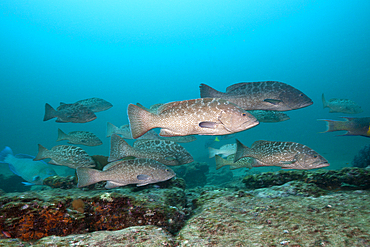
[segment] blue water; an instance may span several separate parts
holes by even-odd
[[[90,154],[109,154],[109,139],[105,137],[107,121],[119,126],[128,123],[126,110],[129,103],[140,103],[146,106],[172,101],[199,98],[199,83],[205,83],[221,91],[231,84],[238,82],[273,80],[285,82],[301,90],[313,100],[314,104],[306,108],[288,112],[291,120],[274,124],[263,124],[238,134],[237,138],[247,145],[261,139],[300,142],[316,150],[332,163],[332,170],[348,165],[354,156],[370,139],[363,137],[336,137],[337,133],[318,133],[325,130],[325,123],[316,119],[337,119],[345,114],[329,114],[327,109],[322,108],[321,95],[324,91],[327,98],[349,98],[362,106],[364,112],[355,116],[369,116],[370,40],[370,1],[309,1],[301,0],[277,1],[269,0],[247,1],[82,1],[68,0],[42,1],[24,1],[2,0],[0,4],[0,69],[1,93],[0,150],[9,145],[15,153],[37,154],[37,143],[49,148],[62,143],[56,141],[58,127],[64,131],[85,130],[93,132],[103,140],[104,144],[98,147],[82,147]],[[98,118],[90,123],[82,124],[43,122],[44,106],[46,102],[57,108],[60,102],[70,103],[90,97],[100,97],[115,105],[107,111],[97,113]],[[202,137],[194,144],[184,144],[197,160],[205,160],[208,155],[203,143],[208,137]],[[218,144],[232,143],[233,139]],[[214,160],[208,160],[212,166]]]

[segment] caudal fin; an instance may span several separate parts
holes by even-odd
[[[58,128],[58,136],[56,141],[59,142],[57,141],[67,140],[68,138],[67,139],[67,134],[65,134],[62,130]]]
[[[45,113],[43,121],[47,121],[55,117],[56,117],[57,114],[55,113],[57,113],[52,106],[47,103],[45,105]]]
[[[153,116],[155,116],[155,114],[149,112],[143,109],[138,106],[131,104],[129,104],[128,109],[128,114],[130,125],[132,136],[135,139],[141,136],[151,129],[154,128],[152,125]]]
[[[77,187],[84,187],[98,182],[103,181],[101,174],[102,172],[98,170],[84,167],[78,167],[76,170],[78,181]]]
[[[49,157],[46,157],[46,153],[48,150],[40,144],[38,144],[38,152],[37,156],[33,159],[34,161],[41,160]]]
[[[133,150],[134,150],[125,140],[116,134],[113,134],[111,137],[111,142],[110,155],[108,159],[108,162],[112,162],[128,156],[134,156],[133,154]]]
[[[230,161],[224,159],[220,156],[219,155],[215,155],[216,170],[217,170],[224,166],[232,164],[230,163],[232,162],[228,162]]]
[[[211,158],[215,157],[216,154],[218,150],[214,148],[210,147],[208,147],[209,153],[209,158]]]
[[[334,131],[347,130],[348,132],[348,126],[349,121],[339,121],[333,120],[321,119],[317,119],[320,121],[326,121],[327,126],[326,124],[327,129],[323,132],[320,133],[332,132]]]
[[[107,122],[107,137],[109,137],[113,134],[117,132],[118,128],[118,127],[109,122]]]
[[[6,163],[4,162],[7,156],[9,155],[13,155],[13,153],[10,147],[6,146],[0,153],[0,162],[2,163]]]
[[[200,97],[203,98],[219,98],[224,95],[224,93],[220,92],[205,84],[201,84],[200,87]]]
[[[328,107],[328,103],[325,98],[324,96],[324,92],[322,95],[322,99],[323,107],[324,108]]]
[[[248,157],[246,155],[247,152],[245,151],[249,150],[249,148],[241,143],[240,141],[236,139],[237,148],[234,159],[234,163],[238,161],[240,159],[244,157]]]

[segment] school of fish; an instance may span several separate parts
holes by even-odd
[[[36,157],[23,154],[14,155],[8,146],[0,154],[0,163],[6,163],[13,172],[24,179],[28,185],[42,184],[43,179],[56,174],[50,164],[64,166],[75,169],[78,177],[78,187],[84,187],[102,181],[106,181],[106,189],[133,184],[140,186],[168,180],[176,176],[175,172],[168,167],[188,164],[194,161],[192,155],[178,143],[195,142],[197,135],[209,135],[214,136],[207,145],[210,158],[215,158],[217,170],[228,165],[230,169],[249,168],[264,166],[277,166],[283,169],[315,169],[329,166],[329,162],[320,154],[303,144],[286,141],[257,140],[248,148],[238,140],[234,143],[225,144],[218,149],[210,146],[234,136],[239,132],[255,127],[260,123],[273,123],[286,121],[291,118],[284,111],[296,110],[313,105],[312,100],[301,91],[286,83],[274,81],[236,83],[227,87],[225,92],[220,92],[205,84],[200,84],[200,98],[155,104],[147,108],[139,103],[129,104],[127,109],[128,123],[118,127],[107,121],[107,135],[111,142],[109,156],[90,155],[78,145],[94,147],[104,144],[95,134],[84,130],[71,131],[67,134],[58,128],[57,142],[67,140],[70,145],[56,145],[49,150],[39,144],[39,151]],[[44,122],[56,117],[56,123],[86,123],[97,119],[96,113],[110,109],[113,105],[105,100],[96,97],[77,101],[73,103],[62,103],[55,109],[46,102]],[[345,121],[321,119],[327,123],[327,132],[338,131],[347,131],[346,135],[354,135],[370,137],[370,117],[343,117]],[[330,108],[330,113],[358,114],[364,110],[350,99],[334,99],[326,100],[322,93],[323,108]],[[97,170],[96,165],[104,165],[103,170]],[[124,139],[135,140],[132,146]],[[49,164],[45,163],[42,159],[50,159]],[[158,134],[155,129],[160,129]]]

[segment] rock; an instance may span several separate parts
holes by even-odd
[[[184,210],[186,201],[184,189],[176,187],[162,188],[152,185],[142,187],[138,190],[136,186],[129,186],[108,190],[96,190],[86,191],[79,189],[57,189],[41,191],[34,191],[19,193],[9,193],[0,197],[0,231],[6,232],[11,238],[18,238],[26,241],[38,239],[53,235],[62,236],[105,230],[118,230],[133,226],[154,225],[160,227],[173,234],[180,230],[186,218]],[[79,206],[78,211],[73,204],[79,198]]]

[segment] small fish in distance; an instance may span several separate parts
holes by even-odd
[[[220,155],[224,158],[229,156],[230,155],[235,154],[236,150],[236,145],[235,143],[233,144],[227,144],[222,146],[218,149],[210,147],[208,147],[209,153],[209,158],[212,158],[216,156],[214,155]]]
[[[45,106],[45,113],[43,121],[47,121],[51,119],[56,117],[57,118],[56,122],[63,123],[71,122],[74,123],[84,123],[92,121],[96,119],[97,118],[95,114],[90,110],[84,106],[77,103],[73,104],[66,104],[59,106],[57,110],[56,110],[50,105],[46,103]]]
[[[324,94],[322,94],[323,109],[324,108],[330,108],[329,113],[338,113],[353,114],[357,114],[363,112],[362,107],[357,104],[351,100],[347,99],[340,99],[334,98],[327,101],[324,96]]]
[[[245,110],[263,110],[286,111],[303,108],[313,104],[312,100],[301,91],[285,83],[276,81],[263,81],[259,82],[255,82],[237,83],[232,85],[227,88],[225,93],[216,90],[205,84],[200,84],[200,94],[202,98],[207,98],[212,97],[224,99],[239,106]]]
[[[78,188],[83,187],[102,181],[108,181],[105,187],[108,189],[131,184],[137,184],[137,187],[168,180],[176,175],[173,170],[159,162],[151,159],[141,159],[121,160],[110,163],[103,168],[103,171],[88,168],[80,167],[76,169],[78,180]]]
[[[319,119],[319,121],[326,121],[327,123],[327,130],[322,133],[337,131],[346,131],[348,132],[341,136],[359,136],[370,137],[370,117],[362,117],[358,118],[350,117],[341,117],[345,119],[345,121],[331,120]]]
[[[259,123],[253,116],[234,104],[222,99],[210,98],[197,99],[171,102],[163,105],[159,107],[156,115],[130,103],[128,107],[128,114],[130,122],[131,132],[134,139],[138,138],[151,129],[156,128],[161,128],[160,136],[180,136],[197,134],[202,135],[221,135],[230,134],[248,129],[255,126]]]
[[[0,163],[4,163],[8,164],[9,168],[13,173],[27,181],[28,182],[21,182],[26,185],[42,185],[44,179],[48,177],[57,175],[52,166],[43,161],[33,161],[34,157],[30,155],[24,154],[18,154],[14,155],[12,151],[9,147],[5,147],[0,153]]]
[[[94,97],[95,98],[90,98],[82,100],[80,100],[74,103],[77,103],[86,107],[93,112],[98,112],[107,110],[113,106],[112,104],[103,99],[98,98]],[[60,106],[58,108],[65,104],[66,103],[60,102]]]
[[[39,144],[38,143],[39,150],[37,156],[32,160],[36,161],[48,158],[52,159],[48,163],[56,165],[60,165],[69,167],[75,169],[78,167],[94,167],[95,163],[93,159],[82,149],[76,146],[62,145],[55,146],[50,150],[46,149],[46,148]]]
[[[67,133],[69,134],[64,133],[61,129],[58,128],[58,137],[56,141],[68,140],[68,143],[72,144],[76,144],[90,146],[97,146],[102,145],[102,141],[94,134],[90,132],[84,131],[74,131]]]
[[[261,166],[279,166],[284,169],[312,169],[324,167],[329,166],[329,162],[322,156],[312,149],[302,144],[291,142],[265,141],[262,140],[254,142],[250,148],[242,144],[240,141],[236,140],[237,144],[237,150],[235,155],[234,162],[236,162],[240,159],[244,157],[251,157],[257,159],[260,163]]]

